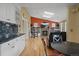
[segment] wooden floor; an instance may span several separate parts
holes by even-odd
[[[44,46],[42,42],[41,38],[32,38],[26,41],[26,46],[24,50],[21,54],[20,56],[45,56],[46,54],[45,53]]]
[[[24,51],[19,55],[22,56],[47,56],[45,55],[50,56],[62,56],[64,54],[61,54],[57,51],[53,49],[49,48],[48,48],[46,44],[47,44],[47,42],[46,38],[44,38],[45,44],[44,46],[44,42],[40,39],[42,38],[31,38],[26,41],[26,45]]]

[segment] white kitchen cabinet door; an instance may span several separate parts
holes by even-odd
[[[15,10],[15,6],[11,4],[9,5],[7,5],[6,12],[6,20],[7,20],[12,23],[15,23],[16,25],[15,15],[16,17]]]
[[[21,35],[21,37],[17,38],[16,43],[17,41],[16,46],[16,51],[17,49],[16,54],[16,55],[20,55],[23,50],[24,50],[25,46],[25,37],[24,39]]]
[[[8,20],[12,23],[17,24],[17,20],[19,20],[20,12],[18,7],[12,4],[8,4],[6,10],[6,20]]]
[[[15,55],[15,42],[16,41],[13,40],[9,41],[5,43],[1,44],[1,55],[4,56],[11,56]]]
[[[20,54],[23,50],[25,46],[25,38],[23,36],[19,36],[21,37],[18,37],[5,43],[1,44],[1,56],[16,56],[20,55]]]
[[[5,20],[6,18],[6,7],[5,9],[6,6],[4,4],[0,4],[0,21],[7,21]]]
[[[20,8],[16,8],[18,7],[13,4],[0,4],[0,20],[3,21],[4,21],[16,24],[16,15],[17,17],[16,11]],[[19,14],[19,11],[18,12]]]
[[[0,57],[1,55],[1,44],[0,46]]]

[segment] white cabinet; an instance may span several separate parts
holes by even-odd
[[[1,44],[0,46],[0,57],[1,55]]]
[[[11,40],[11,41],[1,44],[1,55],[5,56],[8,55],[9,55],[9,56],[14,54],[15,48],[15,40]]]
[[[3,21],[4,21],[16,24],[16,19],[17,21],[16,16],[17,16],[16,12],[20,13],[19,12],[19,8],[13,4],[0,4],[0,20]]]
[[[20,55],[20,54],[23,50],[25,47],[25,38],[26,37],[22,36],[16,39],[17,44],[16,42],[15,46],[16,44],[16,55]]]
[[[15,56],[20,55],[20,54],[23,50],[25,46],[25,40],[24,36],[23,36],[16,38],[5,43],[1,44],[1,56]]]
[[[6,12],[6,20],[10,21],[8,22],[16,23],[15,16],[15,7],[10,5],[8,7],[7,5]]]
[[[0,4],[0,20],[4,21],[5,20],[6,12],[6,7],[5,9],[6,6],[2,4]]]

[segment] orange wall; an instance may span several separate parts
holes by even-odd
[[[31,17],[31,22],[32,26],[34,23],[38,23],[39,27],[41,24],[41,23],[45,22],[49,23],[49,27],[53,26],[52,25],[52,23],[56,23],[58,22],[50,21],[46,20],[34,17]]]

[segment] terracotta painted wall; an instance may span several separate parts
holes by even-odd
[[[43,19],[32,17],[31,18],[31,22],[32,26],[34,23],[38,23],[39,27],[41,24],[41,23],[45,22],[49,23],[49,27],[53,26],[52,25],[52,23],[57,23],[57,22],[45,20]]]

